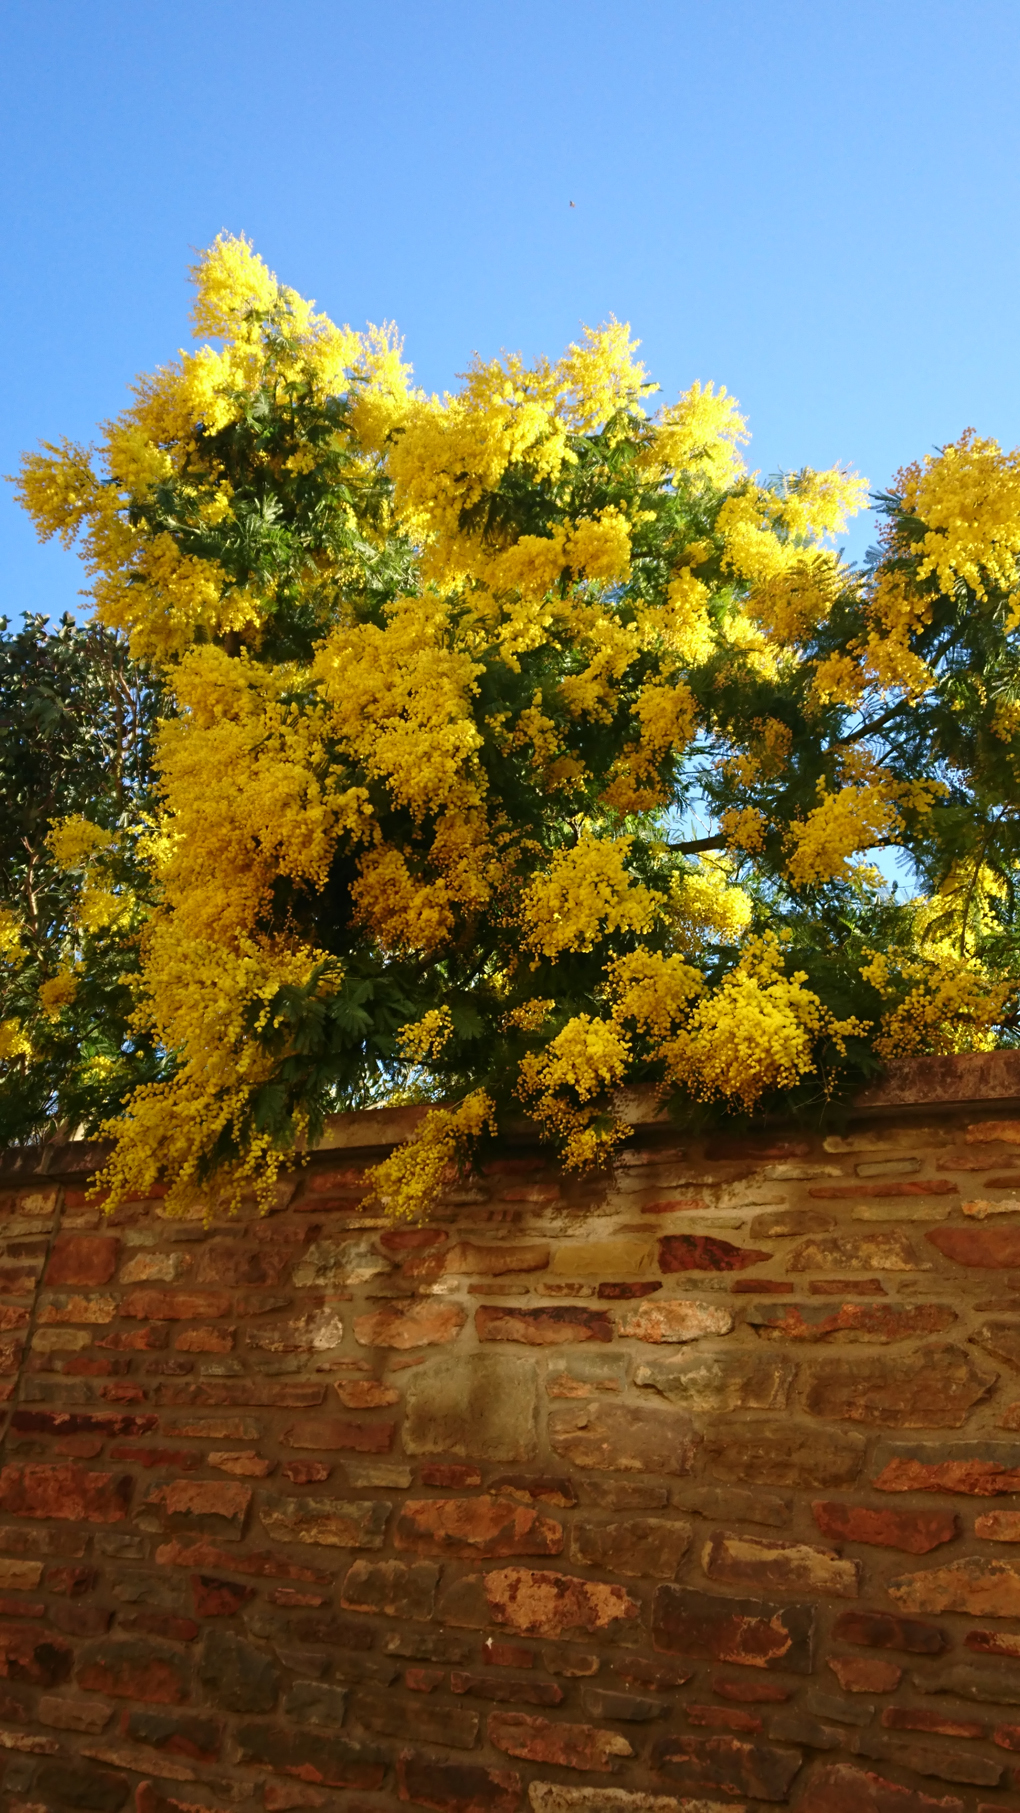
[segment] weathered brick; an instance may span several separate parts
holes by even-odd
[[[114,1708],[111,1704],[95,1698],[41,1695],[37,1704],[37,1715],[40,1723],[57,1729],[95,1734],[103,1730],[113,1716]]]
[[[655,1590],[651,1627],[655,1649],[696,1659],[736,1663],[762,1668],[781,1668],[799,1674],[811,1673],[815,1623],[815,1606],[808,1604],[779,1605],[759,1600],[733,1599],[666,1584]]]
[[[934,1670],[926,1669],[911,1676],[911,1685],[915,1690],[924,1694],[946,1694],[955,1698],[1000,1706],[1005,1705],[1020,1705],[1020,1682],[996,1662],[988,1665],[964,1663],[949,1664]]]
[[[522,1635],[555,1638],[571,1632],[594,1632],[608,1630],[637,1618],[641,1607],[622,1586],[537,1570],[513,1567],[489,1571],[484,1578],[484,1591],[492,1622],[509,1628]]]
[[[148,1643],[135,1640],[117,1640],[88,1646],[81,1651],[75,1666],[75,1679],[79,1688],[121,1698],[160,1704],[182,1704],[189,1698],[190,1670],[186,1661],[175,1651],[160,1651]]]
[[[814,1343],[835,1337],[869,1343],[892,1343],[946,1330],[958,1319],[955,1310],[945,1303],[904,1304],[847,1302],[831,1308],[824,1304],[757,1304],[749,1311],[747,1320],[762,1340],[787,1340]]]
[[[157,1547],[154,1558],[156,1568],[178,1566],[190,1569],[223,1569],[259,1578],[271,1578],[315,1582],[329,1581],[332,1577],[292,1562],[273,1552],[245,1550],[233,1553],[205,1540],[191,1541],[174,1540]]]
[[[345,1689],[327,1685],[317,1681],[295,1681],[286,1694],[282,1709],[284,1715],[303,1725],[321,1726],[336,1730],[342,1723],[348,1696]]]
[[[774,1801],[784,1799],[801,1764],[803,1754],[797,1749],[733,1737],[700,1738],[684,1736],[673,1736],[657,1740],[651,1750],[652,1767],[685,1789],[715,1790],[731,1794],[746,1794]]]
[[[825,1184],[812,1186],[808,1191],[809,1197],[819,1200],[850,1200],[858,1197],[888,1199],[953,1195],[958,1194],[958,1186],[950,1180],[940,1179],[905,1181],[854,1182],[845,1184]]]
[[[37,1586],[42,1577],[43,1569],[42,1561],[32,1560],[0,1558],[0,1589],[27,1591]]]
[[[693,1299],[680,1299],[653,1303],[643,1302],[638,1309],[623,1313],[616,1326],[619,1336],[653,1343],[678,1343],[696,1340],[704,1336],[729,1334],[733,1326],[733,1315],[725,1306]]]
[[[793,1686],[779,1681],[760,1680],[714,1676],[711,1683],[713,1692],[723,1698],[743,1704],[759,1704],[780,1703],[790,1698],[794,1690]]]
[[[549,1441],[554,1450],[576,1466],[583,1469],[633,1471],[675,1475],[689,1472],[697,1445],[697,1435],[689,1416],[677,1410],[594,1402],[582,1407],[551,1411],[549,1418]]]
[[[74,1652],[58,1637],[23,1626],[0,1624],[0,1678],[46,1687],[58,1685],[67,1679],[71,1670]]]
[[[52,1518],[92,1523],[120,1522],[127,1516],[133,1483],[129,1475],[88,1471],[72,1464],[58,1465],[28,1463],[7,1465],[0,1469],[0,1510],[23,1517]]]
[[[994,1358],[1001,1361],[1014,1370],[1020,1370],[1020,1328],[1015,1321],[1004,1321],[990,1320],[981,1325],[969,1338],[972,1343]]]
[[[400,1400],[400,1391],[375,1379],[340,1380],[334,1380],[334,1387],[345,1409],[367,1409],[391,1406]]]
[[[522,1474],[497,1476],[489,1482],[489,1489],[496,1496],[515,1499],[521,1503],[539,1502],[563,1508],[573,1506],[577,1501],[577,1495],[571,1479],[557,1476],[538,1476]],[[429,1468],[422,1468],[421,1473],[422,1484],[463,1483],[452,1481],[446,1482],[426,1479]],[[480,1478],[471,1483],[480,1484]]]
[[[834,1673],[841,1687],[847,1692],[875,1694],[894,1691],[900,1684],[903,1670],[895,1664],[877,1658],[853,1657],[837,1657],[828,1659],[828,1666]]]
[[[397,1782],[399,1799],[432,1809],[437,1813],[515,1813],[520,1803],[522,1786],[520,1777],[512,1771],[444,1761],[405,1749],[397,1758]]]
[[[471,1499],[408,1500],[403,1503],[393,1534],[396,1548],[432,1555],[473,1556],[550,1555],[559,1553],[564,1545],[562,1524],[522,1505],[486,1495]]]
[[[234,1734],[241,1763],[259,1765],[313,1783],[375,1791],[381,1786],[386,1772],[385,1760],[376,1748],[331,1735],[327,1737],[308,1730],[297,1732],[283,1730],[277,1726],[263,1723],[240,1726]]]
[[[233,1630],[212,1628],[206,1632],[198,1668],[199,1680],[208,1699],[221,1710],[237,1713],[269,1712],[274,1708],[280,1691],[281,1677],[279,1669],[272,1659],[244,1641]]]
[[[888,1596],[906,1611],[934,1612],[961,1611],[971,1615],[1001,1617],[1020,1616],[1020,1570],[1002,1561],[975,1556],[956,1561],[939,1568],[904,1576],[890,1582],[887,1587]]]
[[[348,1548],[380,1548],[392,1504],[379,1500],[347,1501],[338,1499],[305,1497],[297,1499],[267,1498],[259,1505],[259,1517],[268,1534],[277,1541]]]
[[[321,1287],[331,1290],[363,1284],[394,1269],[392,1262],[375,1249],[369,1235],[337,1239],[322,1238],[309,1245],[293,1266],[292,1281],[298,1288]]]
[[[319,1417],[300,1419],[282,1432],[281,1441],[286,1447],[317,1450],[362,1452],[373,1454],[388,1453],[392,1446],[395,1426],[392,1422],[357,1422],[344,1419]]]
[[[485,1342],[515,1342],[536,1346],[593,1341],[607,1342],[613,1339],[613,1323],[607,1312],[567,1306],[555,1306],[533,1309],[523,1309],[483,1304],[475,1311],[475,1323],[478,1340]]]
[[[1020,1660],[1020,1635],[1015,1634],[989,1631],[969,1631],[964,1640],[967,1647],[980,1653],[1004,1656],[1013,1659]]]
[[[212,1319],[229,1314],[236,1300],[230,1293],[223,1291],[161,1291],[153,1289],[136,1289],[127,1293],[120,1301],[119,1314],[123,1317],[147,1321]]]
[[[364,1346],[378,1346],[406,1350],[425,1346],[446,1344],[457,1338],[467,1321],[466,1311],[459,1305],[429,1299],[407,1304],[396,1301],[354,1319],[355,1341]]]
[[[829,1233],[836,1226],[835,1219],[831,1214],[818,1210],[794,1209],[768,1210],[754,1217],[751,1222],[749,1231],[752,1239],[767,1239],[802,1237],[808,1235]]]
[[[588,1716],[594,1719],[644,1723],[668,1715],[672,1709],[672,1702],[643,1695],[637,1695],[604,1689],[586,1689],[582,1695],[583,1707]]]
[[[431,1562],[423,1562],[409,1565],[399,1561],[389,1560],[376,1563],[358,1561],[351,1566],[344,1578],[340,1602],[345,1609],[424,1621],[432,1617],[440,1569]]]
[[[351,1695],[350,1714],[355,1724],[373,1735],[409,1739],[414,1742],[439,1743],[458,1749],[472,1749],[476,1744],[480,1723],[479,1714],[462,1707],[453,1707],[448,1704],[410,1703],[395,1699],[389,1692],[364,1686]]]
[[[882,1726],[889,1729],[919,1731],[952,1737],[973,1739],[985,1736],[986,1728],[984,1724],[978,1721],[950,1717],[944,1714],[923,1709],[896,1706],[884,1708],[881,1717]]]
[[[53,1761],[43,1763],[35,1777],[32,1791],[43,1796],[41,1804],[44,1808],[88,1809],[90,1813],[116,1813],[125,1805],[130,1793],[130,1785],[124,1776],[93,1768],[79,1760],[72,1765]]]
[[[752,1409],[784,1409],[796,1371],[794,1363],[783,1356],[738,1349],[724,1353],[701,1354],[639,1363],[634,1372],[634,1385],[651,1388],[697,1415]]]
[[[861,1754],[891,1762],[896,1766],[945,1781],[995,1787],[1002,1780],[1003,1768],[1001,1762],[992,1762],[956,1745],[949,1752],[941,1746],[936,1748],[868,1733],[858,1737],[857,1748]]]
[[[927,1230],[925,1238],[947,1258],[960,1265],[973,1268],[983,1268],[1001,1271],[1020,1264],[1020,1225],[1010,1226],[943,1226]]]
[[[659,1265],[662,1272],[668,1274],[691,1271],[716,1272],[728,1272],[762,1264],[772,1258],[772,1252],[740,1247],[724,1239],[707,1235],[681,1235],[662,1236],[659,1241]]]
[[[498,1748],[511,1755],[533,1761],[582,1770],[609,1773],[617,1766],[615,1759],[634,1755],[632,1747],[622,1735],[589,1725],[554,1722],[533,1715],[497,1712],[490,1715],[487,1728],[490,1741]]]
[[[342,1319],[336,1311],[325,1309],[285,1321],[258,1325],[247,1330],[246,1341],[248,1347],[257,1351],[273,1353],[323,1353],[332,1351],[342,1345],[344,1327]]]
[[[214,1761],[219,1754],[223,1737],[223,1727],[215,1720],[207,1717],[157,1714],[145,1711],[133,1711],[124,1715],[121,1728],[123,1733],[134,1741],[148,1745],[166,1754],[184,1756],[199,1761]]]
[[[502,1702],[552,1706],[562,1703],[564,1696],[563,1690],[554,1683],[527,1678],[523,1679],[502,1675],[483,1675],[461,1670],[453,1670],[450,1676],[450,1690],[456,1694],[470,1693],[474,1696]]]
[[[833,1551],[798,1542],[754,1537],[718,1531],[702,1549],[702,1567],[708,1578],[733,1584],[856,1598],[859,1589],[861,1567],[859,1562],[842,1559]]]
[[[181,1480],[150,1488],[143,1502],[147,1506],[158,1506],[169,1520],[183,1520],[186,1526],[196,1519],[209,1519],[228,1526],[233,1534],[240,1535],[245,1523],[252,1496],[251,1487],[232,1482]]]
[[[650,1576],[662,1579],[672,1578],[690,1545],[692,1531],[689,1522],[644,1518],[596,1525],[575,1523],[571,1534],[571,1558],[580,1565],[630,1576]]]
[[[758,1734],[764,1730],[764,1722],[762,1718],[728,1706],[724,1707],[693,1704],[688,1702],[684,1709],[684,1715],[688,1723],[698,1727]]]
[[[679,1803],[674,1796],[666,1796],[648,1792],[589,1786],[570,1786],[557,1783],[533,1781],[528,1788],[529,1800],[533,1813],[700,1813],[719,1813],[719,1808],[709,1808],[708,1803]],[[739,1809],[731,1808],[731,1813],[739,1813]]]
[[[742,1520],[781,1528],[790,1522],[791,1501],[768,1493],[732,1488],[680,1484],[671,1489],[671,1503],[678,1509],[695,1513],[700,1516],[714,1520]]]
[[[959,1534],[959,1520],[952,1512],[937,1510],[900,1511],[817,1500],[810,1506],[815,1522],[822,1534],[836,1539],[898,1549],[909,1553],[924,1554],[953,1539]]]
[[[722,1482],[811,1489],[848,1487],[856,1481],[864,1461],[866,1446],[864,1438],[855,1432],[835,1433],[812,1424],[802,1425],[785,1420],[758,1420],[743,1422],[732,1420],[724,1428],[710,1429],[706,1436],[705,1453],[712,1475]]]
[[[917,1271],[926,1268],[919,1260],[909,1239],[904,1233],[892,1230],[853,1236],[836,1235],[806,1239],[789,1257],[786,1267],[790,1273],[810,1271],[848,1273],[882,1271]]]
[[[467,1241],[458,1241],[452,1245],[417,1253],[402,1264],[401,1275],[407,1279],[432,1280],[441,1276],[464,1275],[496,1277],[509,1274],[530,1273],[547,1269],[552,1251],[546,1243],[488,1245]]]
[[[937,1655],[948,1647],[949,1639],[945,1633],[936,1627],[916,1620],[883,1613],[853,1610],[841,1613],[833,1627],[833,1636],[837,1639],[875,1648],[890,1649],[916,1654]]]
[[[957,1428],[964,1424],[974,1406],[990,1394],[999,1375],[978,1365],[967,1350],[948,1343],[917,1350],[905,1357],[841,1358],[818,1362],[806,1395],[807,1408],[818,1416],[892,1428]]]
[[[892,1492],[943,1490],[973,1496],[989,1496],[1020,1491],[1020,1445],[992,1441],[988,1442],[964,1442],[938,1445],[881,1443],[876,1450],[872,1464],[873,1484],[880,1490]]]
[[[538,1451],[537,1429],[538,1387],[534,1361],[503,1353],[482,1353],[425,1362],[409,1379],[402,1437],[405,1453],[463,1455],[473,1460],[530,1461]]]
[[[276,1464],[273,1460],[264,1458],[253,1451],[214,1451],[208,1453],[207,1462],[209,1466],[236,1476],[259,1479],[268,1477],[273,1471]]]
[[[70,1285],[75,1286],[100,1285],[108,1283],[116,1274],[121,1242],[115,1237],[62,1232],[55,1237],[46,1271],[45,1283],[50,1286]]]

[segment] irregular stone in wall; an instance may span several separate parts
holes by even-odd
[[[82,1689],[154,1704],[183,1704],[190,1696],[190,1664],[176,1651],[160,1650],[148,1643],[129,1639],[108,1641],[88,1646],[79,1652],[74,1671],[77,1685]]]
[[[1020,1371],[1020,1324],[1016,1320],[1010,1321],[989,1321],[980,1326],[969,1338],[973,1344],[981,1348],[994,1358],[1002,1361],[1012,1369]]]
[[[282,1679],[279,1669],[271,1658],[244,1641],[233,1630],[213,1628],[206,1633],[197,1671],[203,1688],[212,1703],[223,1710],[238,1713],[270,1712],[276,1706]]]
[[[855,1432],[832,1432],[811,1424],[758,1420],[746,1423],[730,1422],[725,1429],[709,1430],[705,1441],[706,1456],[712,1475],[722,1482],[782,1486],[800,1489],[847,1487],[855,1482],[863,1464],[866,1450],[865,1439]]]
[[[607,1342],[613,1339],[613,1323],[608,1313],[571,1306],[554,1306],[532,1309],[482,1305],[475,1312],[475,1323],[478,1339],[485,1342],[517,1342],[529,1345],[552,1345],[590,1341]]]
[[[752,1220],[749,1231],[752,1239],[803,1237],[807,1235],[828,1233],[836,1227],[833,1215],[817,1210],[784,1209],[760,1214]]]
[[[121,1245],[120,1240],[109,1236],[87,1235],[64,1232],[55,1237],[46,1271],[46,1284],[50,1286],[69,1285],[78,1286],[101,1285],[109,1282],[115,1276]]]
[[[564,1358],[551,1356],[546,1368],[546,1393],[551,1398],[587,1398],[596,1393],[618,1393],[626,1387],[632,1359],[627,1351],[614,1352],[590,1348]]]
[[[716,1272],[727,1272],[761,1264],[772,1258],[772,1252],[741,1248],[729,1241],[709,1235],[667,1235],[659,1239],[659,1265],[662,1272],[668,1274],[691,1271]]]
[[[630,1576],[651,1576],[661,1580],[673,1577],[690,1544],[692,1532],[690,1524],[677,1520],[639,1518],[597,1525],[575,1523],[571,1534],[571,1558],[580,1565]]]
[[[649,1387],[696,1414],[756,1409],[773,1410],[785,1408],[796,1369],[793,1362],[783,1357],[743,1351],[705,1355],[681,1359],[640,1362],[635,1370],[634,1383],[640,1387]]]
[[[779,1528],[790,1522],[791,1501],[765,1493],[731,1488],[680,1485],[672,1488],[671,1503],[679,1509],[693,1512],[711,1520],[743,1520]]]
[[[1007,1227],[999,1226],[958,1227],[954,1226],[933,1228],[927,1231],[925,1238],[947,1258],[962,1266],[1001,1270],[1020,1265],[1020,1224]]]
[[[386,1523],[393,1505],[381,1500],[351,1501],[329,1498],[267,1498],[259,1506],[259,1516],[269,1535],[279,1541],[358,1549],[382,1547]]]
[[[622,1238],[566,1240],[559,1243],[553,1252],[549,1273],[576,1277],[625,1277],[646,1272],[655,1264],[655,1246],[650,1238]]]
[[[422,1562],[410,1565],[393,1560],[377,1562],[357,1561],[351,1566],[343,1580],[340,1603],[344,1609],[427,1622],[432,1616],[440,1569],[434,1563]]]
[[[446,1344],[456,1339],[466,1323],[467,1313],[461,1306],[428,1299],[409,1303],[396,1301],[354,1319],[355,1340],[361,1345],[387,1347],[404,1350],[425,1346]]]
[[[653,1768],[686,1789],[705,1789],[775,1801],[784,1799],[801,1765],[802,1755],[797,1749],[733,1737],[696,1738],[681,1735],[660,1739],[653,1745],[650,1758]]]
[[[890,1231],[856,1236],[834,1236],[808,1239],[791,1254],[786,1269],[791,1273],[809,1271],[846,1273],[884,1271],[916,1271],[931,1268],[919,1260],[908,1237],[900,1231]]]
[[[977,1365],[967,1350],[948,1343],[922,1349],[902,1358],[841,1359],[819,1362],[806,1394],[806,1405],[813,1414],[881,1427],[906,1428],[955,1428],[963,1426],[974,1406],[990,1394],[999,1374]]]
[[[488,1721],[488,1737],[495,1746],[511,1755],[534,1761],[587,1771],[611,1772],[617,1765],[615,1759],[632,1756],[634,1752],[628,1741],[618,1733],[588,1725],[556,1722],[525,1714],[492,1713]]]
[[[617,1331],[620,1336],[653,1343],[689,1342],[709,1335],[721,1336],[730,1333],[733,1327],[733,1314],[723,1306],[693,1299],[678,1300],[643,1304],[636,1310],[624,1313],[617,1322]]]
[[[292,1281],[298,1288],[323,1287],[329,1289],[364,1284],[373,1278],[393,1272],[393,1263],[374,1249],[370,1236],[346,1239],[319,1239],[306,1249],[293,1267]]]
[[[980,1653],[1003,1656],[1020,1661],[1020,1634],[985,1631],[970,1631],[965,1638],[965,1643],[968,1648]]]
[[[926,1572],[903,1576],[889,1583],[887,1589],[890,1599],[907,1611],[935,1612],[958,1611],[980,1616],[1007,1617],[1020,1616],[1020,1570],[1006,1562],[977,1556],[959,1560]]]
[[[397,1780],[399,1799],[432,1809],[437,1813],[515,1813],[520,1803],[522,1788],[520,1777],[511,1770],[486,1768],[476,1765],[446,1762],[421,1753],[404,1750],[397,1758]]]
[[[554,1555],[563,1548],[563,1527],[557,1521],[514,1502],[482,1494],[476,1498],[408,1500],[402,1504],[394,1533],[395,1548],[433,1555],[469,1556]]]
[[[70,1646],[51,1634],[16,1625],[0,1625],[0,1677],[49,1688],[66,1681],[71,1672],[74,1656]]]
[[[605,1787],[561,1785],[557,1783],[532,1781],[527,1792],[533,1813],[693,1813],[688,1802],[686,1807],[673,1796]],[[702,1813],[718,1813],[717,1809],[703,1806]],[[730,1813],[741,1813],[731,1806]]]
[[[612,1630],[620,1621],[629,1622],[640,1616],[640,1606],[622,1586],[554,1573],[522,1568],[492,1570],[484,1576],[484,1591],[492,1621],[524,1635],[557,1638],[569,1632]]]
[[[441,1250],[431,1250],[416,1254],[404,1261],[401,1270],[402,1278],[431,1280],[441,1276],[468,1275],[493,1277],[544,1270],[549,1266],[551,1248],[547,1244],[485,1245],[463,1240]]]
[[[680,1411],[609,1403],[591,1402],[582,1408],[554,1410],[549,1415],[549,1440],[554,1450],[581,1469],[680,1474],[689,1472],[697,1446],[697,1436],[690,1418]]]
[[[856,1598],[859,1590],[861,1563],[845,1560],[832,1551],[797,1542],[752,1537],[721,1531],[715,1533],[702,1550],[702,1567],[708,1578],[730,1583]]]
[[[537,1452],[537,1380],[534,1360],[498,1353],[430,1361],[415,1370],[408,1384],[403,1435],[404,1451],[411,1455],[450,1454],[478,1460],[520,1462],[532,1459]]]
[[[899,1686],[904,1671],[897,1665],[877,1658],[857,1657],[835,1657],[828,1660],[828,1666],[833,1672],[844,1691],[852,1693],[884,1694],[893,1691]]]
[[[1020,1445],[992,1440],[943,1444],[899,1444],[883,1442],[876,1449],[872,1465],[872,1480],[877,1489],[890,1492],[943,1490],[974,1496],[989,1496],[1020,1491]]]
[[[748,1313],[747,1320],[761,1339],[817,1342],[832,1338],[867,1343],[891,1343],[945,1330],[957,1320],[956,1312],[946,1303],[915,1304],[867,1303],[850,1302],[831,1307],[823,1303],[779,1304],[769,1303],[755,1304]]]
[[[959,1534],[959,1520],[953,1513],[946,1511],[901,1511],[817,1500],[811,1506],[814,1519],[821,1533],[832,1538],[898,1549],[909,1553],[924,1554],[953,1539]]]
[[[653,1640],[655,1649],[696,1659],[736,1663],[759,1668],[782,1668],[798,1674],[811,1673],[816,1610],[811,1604],[775,1604],[755,1599],[735,1599],[664,1584],[655,1592],[652,1617]]]
[[[820,1767],[811,1775],[798,1813],[964,1813],[964,1803],[954,1796],[934,1798],[926,1793],[891,1782],[873,1773],[848,1764],[839,1763]]]
[[[310,1731],[292,1732],[273,1724],[250,1724],[239,1728],[234,1734],[240,1763],[259,1765],[312,1783],[372,1790],[381,1787],[386,1771],[386,1761],[377,1748],[334,1736],[324,1737]]]
[[[965,1663],[954,1663],[938,1669],[912,1675],[911,1683],[915,1690],[925,1694],[948,1694],[956,1698],[996,1705],[1020,1705],[1020,1681],[1014,1678],[997,1663],[984,1666]]]
[[[402,1738],[429,1743],[440,1743],[453,1748],[470,1749],[476,1744],[480,1723],[480,1715],[464,1708],[446,1705],[412,1704],[396,1699],[384,1690],[364,1686],[352,1695],[350,1710],[353,1721],[371,1735]]]

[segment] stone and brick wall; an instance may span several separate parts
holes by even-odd
[[[3,1813],[206,1813],[238,1807],[365,1813],[705,1813],[782,1806],[808,1813],[966,1813],[1020,1807],[1020,1156],[1020,1072],[1003,1054],[902,1073],[866,1100],[843,1134],[686,1144],[655,1122],[640,1127],[611,1178],[567,1180],[521,1143],[453,1192],[428,1227],[394,1228],[363,1204],[362,1170],[408,1128],[400,1113],[345,1116],[266,1219],[167,1221],[158,1200],[132,1203],[109,1222],[85,1196],[94,1150],[8,1153],[0,1177],[0,1808]]]

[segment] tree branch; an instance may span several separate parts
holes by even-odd
[[[724,850],[727,846],[727,840],[722,834],[679,843],[669,843],[667,847],[672,851],[684,854],[694,854],[710,850]]]

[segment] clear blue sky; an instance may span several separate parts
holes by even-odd
[[[89,438],[95,422],[121,408],[131,376],[168,358],[187,340],[187,262],[223,228],[248,234],[278,274],[343,321],[397,319],[421,384],[448,387],[473,351],[558,352],[580,327],[616,313],[642,338],[645,359],[669,396],[698,377],[726,383],[750,416],[753,464],[764,470],[847,461],[880,486],[900,464],[972,425],[1011,446],[1020,441],[1019,302],[1020,5],[1017,0],[581,0],[286,0],[0,0],[0,86],[4,119],[2,329],[6,371],[0,470],[41,437]],[[73,607],[80,579],[75,561],[43,548],[6,494],[0,501],[0,612]],[[865,523],[847,545],[860,554],[870,538]]]

